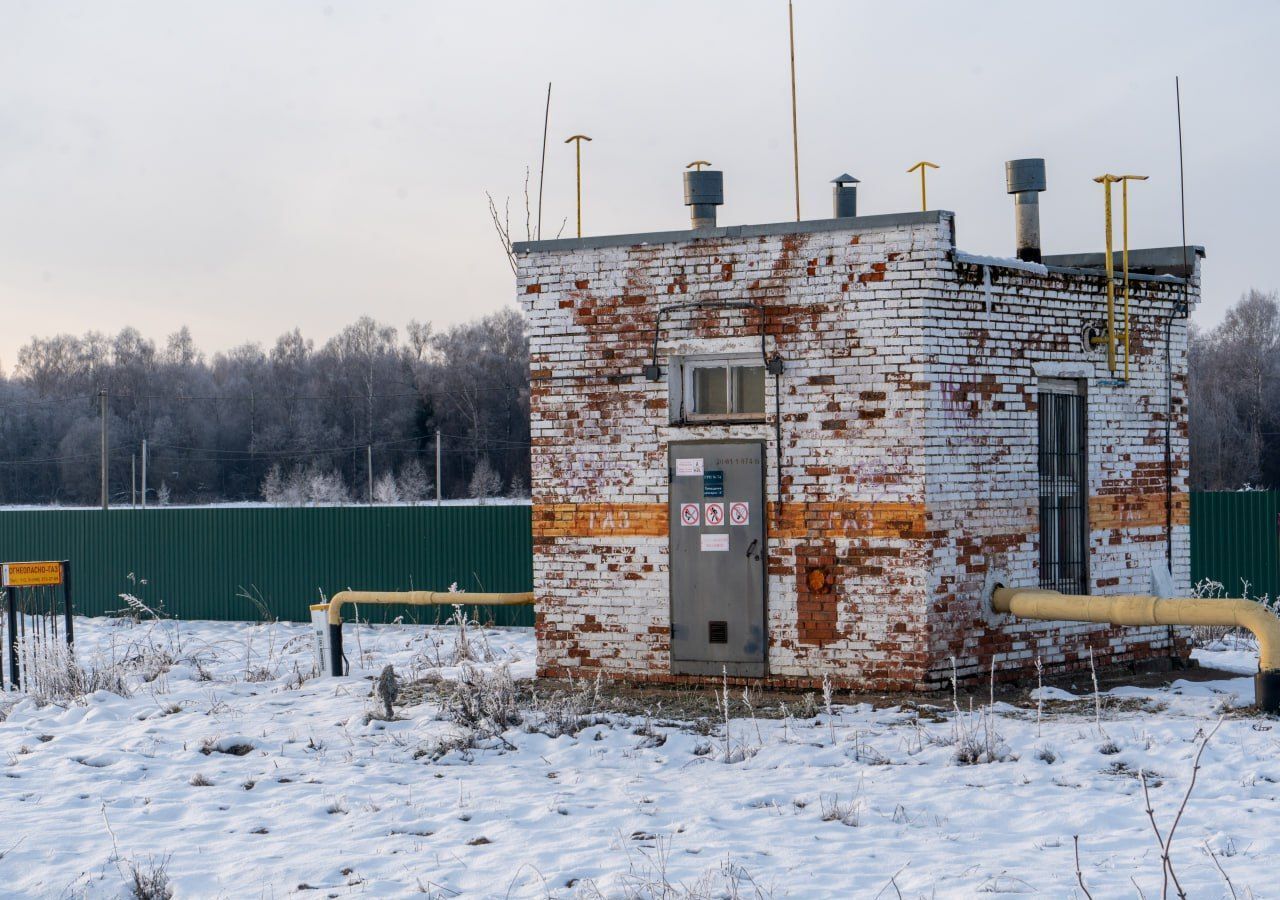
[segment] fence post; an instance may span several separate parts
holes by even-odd
[[[63,581],[65,628],[67,644],[69,648],[74,644],[73,623],[73,611],[71,565],[70,559],[61,561]]]
[[[15,691],[20,689],[20,677],[17,638],[18,631],[17,618],[16,589],[10,585],[5,588],[8,608],[8,641],[10,672],[10,688]]]

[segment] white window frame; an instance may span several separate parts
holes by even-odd
[[[732,368],[765,367],[765,362],[758,353],[730,353],[726,354],[702,354],[679,357],[669,371],[671,419],[675,423],[697,423],[720,422],[753,423],[766,421],[767,397],[767,376],[765,380],[765,401],[759,411],[738,413],[732,412],[699,413],[689,410],[695,396],[694,385],[694,373],[697,369],[712,368],[724,368],[726,372],[726,395],[730,409],[734,404]]]

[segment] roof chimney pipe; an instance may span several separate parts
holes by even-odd
[[[857,216],[857,186],[859,180],[846,173],[836,177],[832,182],[835,186],[833,190],[833,218],[851,218]]]
[[[686,165],[687,171],[683,173],[685,205],[690,207],[691,226],[694,230],[712,228],[716,227],[716,207],[723,204],[723,172],[718,170],[703,170],[701,166],[710,166],[710,161],[698,160]]]
[[[1020,260],[1039,263],[1042,259],[1039,214],[1039,203],[1038,194],[1046,189],[1045,161],[1041,157],[1006,161],[1007,192],[1015,197],[1016,256]]]

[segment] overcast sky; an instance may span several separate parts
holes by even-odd
[[[544,201],[544,236],[573,232],[573,152],[562,139],[584,131],[584,231],[593,234],[688,227],[679,174],[690,159],[707,158],[726,173],[721,224],[785,221],[793,215],[785,0],[746,2],[245,2],[0,2],[0,362],[7,370],[30,335],[137,327],[157,340],[186,323],[206,351],[273,338],[296,325],[319,342],[363,313],[402,327],[411,317],[446,326],[513,303],[513,280],[488,220],[484,191],[511,198],[515,237],[524,238],[524,167],[537,169],[546,83],[554,82]],[[1102,172],[1149,174],[1151,181],[1131,188],[1133,246],[1179,244],[1174,74],[1182,75],[1189,241],[1208,246],[1201,323],[1212,324],[1245,289],[1280,287],[1276,256],[1280,177],[1277,165],[1280,3],[856,2],[796,0],[802,206],[806,219],[830,215],[830,178],[846,170],[861,179],[860,211],[871,215],[916,208],[919,184],[903,170],[921,158],[941,164],[929,183],[930,207],[956,210],[959,245],[972,252],[1011,255],[1013,226],[1001,163],[1021,155],[1047,158],[1049,191],[1041,198],[1046,253],[1102,249],[1102,189],[1089,180]]]

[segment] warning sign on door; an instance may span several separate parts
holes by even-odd
[[[726,533],[705,533],[700,536],[701,540],[701,551],[708,552],[729,551],[729,535]]]
[[[725,508],[723,503],[704,503],[704,516],[706,525],[713,527],[723,525],[725,518]]]
[[[695,503],[683,503],[680,508],[680,521],[683,526],[697,526],[700,522],[701,516],[699,504]]]
[[[701,476],[704,472],[704,462],[703,458],[682,458],[676,460],[676,476]]]
[[[730,523],[735,526],[744,526],[749,524],[749,503],[744,501],[730,503],[729,512]]]

